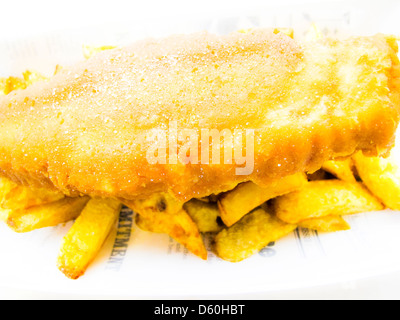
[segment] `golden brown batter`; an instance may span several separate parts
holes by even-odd
[[[24,184],[54,187],[68,194],[84,194],[119,198],[129,200],[155,193],[169,190],[176,196],[184,200],[229,190],[242,181],[251,180],[260,185],[289,174],[318,170],[327,159],[352,155],[358,149],[372,155],[383,154],[392,147],[399,118],[400,69],[395,38],[387,36],[359,37],[341,41],[326,39],[314,42],[300,43],[284,34],[266,30],[258,30],[248,33],[234,33],[223,37],[204,33],[186,36],[175,36],[160,40],[146,40],[125,48],[102,52],[87,61],[64,70],[46,83],[37,83],[26,89],[0,97],[0,173]],[[180,128],[198,129],[255,129],[255,162],[253,174],[246,176],[235,175],[236,164],[175,164],[149,164],[145,156],[149,146],[142,136],[154,128],[166,129],[174,120]]]

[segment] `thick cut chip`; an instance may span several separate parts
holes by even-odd
[[[216,236],[215,241],[214,250],[219,257],[225,260],[233,262],[239,262],[249,257],[259,251],[270,243],[279,239],[285,236],[297,228],[297,226],[292,224],[288,224],[278,219],[268,212],[263,209],[257,209],[246,216],[232,227],[223,230]]]
[[[83,275],[89,265],[96,256],[100,250],[116,221],[119,215],[122,205],[120,202],[113,199],[104,199],[94,198],[89,201],[72,227],[64,239],[58,259],[58,268],[68,277],[72,279],[76,279]]]
[[[321,181],[311,181],[302,189],[279,197],[274,200],[274,204],[275,212],[278,218],[288,223],[296,224],[302,221],[314,218],[319,218],[331,215],[345,215],[371,211],[381,210],[385,207],[366,189],[362,183],[354,183],[338,180],[323,180]]]
[[[400,210],[400,170],[392,156],[386,159],[378,157],[366,157],[360,152],[353,156],[353,157],[358,174],[369,190],[389,208],[395,210]]]
[[[100,52],[107,50],[115,49],[117,47],[113,46],[102,46],[98,47],[96,46],[84,45],[83,48],[83,54],[86,60],[90,58],[97,53]]]
[[[42,228],[55,226],[61,223],[64,223],[77,218],[89,200],[89,197],[80,197],[76,198],[66,198],[49,204],[36,206],[25,210],[9,210],[7,217],[7,225],[16,232],[22,233],[31,231]]]
[[[349,230],[350,228],[349,224],[340,216],[336,216],[333,215],[320,218],[316,218],[305,220],[299,223],[299,227],[307,228],[321,232],[335,232],[340,231]]]
[[[197,199],[193,199],[183,205],[184,209],[198,226],[200,232],[204,233],[211,232],[217,232],[222,231],[223,225],[217,203],[207,203]]]
[[[63,193],[57,192],[43,188],[26,187],[26,186],[17,185],[9,191],[2,201],[1,206],[4,209],[17,210],[21,210],[36,206],[42,205],[58,201],[66,197]]]
[[[222,220],[220,220],[220,216],[218,207],[216,203],[208,203],[204,201],[196,199],[193,199],[186,203],[185,203],[183,207],[185,211],[192,219],[198,228],[200,233],[217,232],[222,231],[223,225]],[[165,227],[162,223],[162,220],[154,219],[147,219],[138,214],[136,217],[136,223],[139,227],[141,229],[145,231],[159,233],[165,233]]]
[[[48,78],[41,74],[35,71],[28,70],[23,73],[23,78],[14,77],[4,78],[0,78],[0,95],[7,95],[11,92],[17,90],[25,89],[32,84],[39,81],[43,81],[48,79]]]
[[[353,162],[351,158],[349,158],[345,160],[335,160],[327,161],[323,164],[322,169],[330,173],[335,176],[339,179],[345,181],[352,182],[356,182],[356,178],[354,176],[353,169],[352,171]]]
[[[261,187],[251,182],[242,183],[233,190],[222,195],[218,203],[221,214],[221,217],[226,226],[231,226],[252,210],[267,201],[278,196],[288,193],[301,188],[308,182],[305,174],[301,173],[289,176],[273,181],[268,185]]]
[[[323,38],[323,35],[321,31],[318,26],[314,23],[312,23],[310,27],[305,36],[305,40],[308,41],[315,41],[319,40]]]
[[[288,36],[293,39],[294,37],[294,29],[290,28],[274,28],[273,31],[273,33],[278,34],[278,33],[282,33]],[[252,32],[255,29],[250,28],[246,28],[248,29],[242,29],[238,30],[239,33],[243,33],[244,34]]]
[[[274,33],[282,33],[288,36],[293,39],[294,37],[294,29],[290,28],[275,28]]]
[[[323,180],[325,180],[327,177],[327,172],[323,171],[325,170],[320,169],[315,172],[311,173],[308,173],[307,176],[308,181]]]
[[[0,208],[0,221],[5,221],[3,222],[7,221],[9,215],[11,211],[12,210],[4,209]]]
[[[145,218],[139,214],[136,214],[135,218],[135,222],[138,227],[142,230],[147,232],[158,233],[166,233],[165,230],[165,226],[161,225],[158,221],[148,218]]]
[[[56,75],[62,71],[63,69],[64,68],[60,65],[56,65],[54,72],[54,75]]]
[[[11,210],[7,209],[4,209],[2,206],[4,200],[11,190],[17,186],[17,185],[10,180],[6,178],[2,177],[0,177],[0,221],[6,221],[8,217]]]
[[[207,252],[201,235],[199,231],[198,227],[186,211],[181,207],[184,205],[168,194],[164,193],[158,193],[144,200],[129,201],[125,201],[125,204],[141,216],[137,219],[141,228],[160,233],[165,233],[186,247],[191,252],[203,259],[207,259]],[[141,223],[140,219],[145,219],[146,221]]]
[[[30,70],[28,70],[23,73],[23,77],[25,82],[26,87],[30,86],[31,85],[36,82],[48,80],[48,78],[38,72]]]
[[[17,90],[26,89],[27,86],[25,80],[20,78],[14,77],[10,77],[5,80],[4,93],[6,95],[7,95],[11,92]]]
[[[23,78],[13,77],[6,78],[2,78],[0,81],[0,91],[4,94],[6,95],[13,91],[18,90],[25,89],[32,84],[39,81],[43,81],[48,79],[48,78],[39,73],[35,71],[28,70],[23,73]]]
[[[30,208],[31,207],[47,204],[53,202],[59,201],[65,197],[62,193],[42,188],[26,187],[15,183],[7,178],[0,177],[0,208],[4,214],[11,211],[16,211]]]
[[[2,208],[3,201],[5,200],[7,196],[13,189],[17,187],[17,184],[6,178],[2,177],[0,177],[0,208]]]

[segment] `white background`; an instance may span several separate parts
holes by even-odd
[[[76,0],[62,1],[40,0],[33,1],[25,0],[19,0],[9,1],[1,0],[0,27],[1,37],[13,37],[34,35],[50,31],[92,26],[102,24],[112,24],[131,21],[150,21],[154,24],[159,24],[161,30],[166,17],[169,19],[170,23],[178,22],[185,17],[197,18],[212,17],[228,17],[242,15],[252,15],[267,12],[284,12],[288,13],[298,12],[302,7],[313,8],[323,14],[328,14],[332,7],[340,7],[357,14],[365,21],[369,21],[369,25],[374,26],[377,19],[384,20],[380,22],[381,31],[392,32],[400,32],[400,27],[397,22],[399,12],[400,2],[396,0],[380,0],[376,1],[350,0],[343,1],[319,0],[300,1],[296,0],[281,0],[277,1],[265,0],[208,0],[196,1],[174,0],[165,1],[161,0],[149,0],[145,1],[129,0]]]
[[[313,19],[322,13],[328,17],[332,7],[340,7],[353,12],[354,24],[347,27],[346,31],[361,34],[375,33],[374,26],[379,26],[375,32],[388,32],[400,35],[400,24],[398,20],[400,13],[400,1],[256,1],[212,1],[208,0],[196,1],[123,1],[119,0],[107,1],[79,1],[75,0],[65,1],[7,1],[1,0],[0,23],[0,41],[29,38],[51,33],[63,32],[63,30],[77,30],[100,25],[102,32],[109,26],[114,29],[124,25],[137,25],[141,23],[152,26],[150,33],[161,34],[166,30],[188,31],[185,27],[190,19],[227,18],[237,16],[255,15],[261,12],[275,11],[279,13],[286,12],[297,12],[303,5],[316,10]],[[400,299],[400,273],[392,271],[382,275],[352,280],[347,279],[331,284],[285,290],[230,295],[214,296],[211,291],[207,298],[276,299],[319,299],[323,298],[330,299]],[[0,299],[24,299],[41,298],[45,299],[64,298],[123,298],[127,296],[87,295],[78,293],[48,292],[36,288],[15,288],[11,286],[3,287],[0,282]],[[7,70],[7,61],[0,61],[0,70]],[[289,22],[284,19],[276,22],[282,27]],[[370,11],[367,3],[374,5],[374,10]],[[177,296],[181,298],[197,298],[196,294],[189,297]]]

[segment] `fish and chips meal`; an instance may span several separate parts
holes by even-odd
[[[208,259],[203,235],[213,236],[213,250],[219,258],[232,262],[242,261],[298,228],[306,228],[322,232],[336,232],[351,229],[343,216],[387,209],[400,210],[400,173],[395,156],[391,154],[400,117],[400,68],[396,36],[384,35],[338,39],[323,37],[315,28],[302,40],[296,39],[292,29],[245,29],[225,35],[203,33],[170,36],[164,39],[147,39],[125,47],[84,47],[84,61],[72,66],[58,66],[51,77],[27,70],[22,77],[0,78],[0,219],[16,232],[21,233],[74,221],[64,239],[57,260],[57,266],[68,278],[76,279],[83,275],[116,225],[122,206],[134,210],[136,225],[144,231],[167,234],[201,259]]]

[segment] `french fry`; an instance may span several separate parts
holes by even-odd
[[[89,201],[72,227],[64,239],[58,259],[58,268],[69,278],[76,279],[83,275],[89,265],[96,256],[100,250],[116,221],[122,207],[121,203],[113,199],[102,199],[94,198]]]
[[[19,185],[13,182],[9,179],[4,177],[0,177],[0,207],[2,214],[3,218],[7,216],[9,212],[21,210],[36,206],[47,204],[53,202],[59,201],[65,197],[62,193],[42,188],[27,187]]]
[[[56,65],[54,72],[54,75],[56,75],[62,71],[63,69],[64,68],[60,65]]]
[[[16,232],[21,233],[29,232],[37,229],[55,226],[59,224],[64,223],[77,218],[89,200],[89,197],[80,197],[76,198],[67,198],[44,205],[35,206],[25,210],[9,210],[7,217],[7,225]]]
[[[142,217],[137,218],[140,226],[145,229],[152,230],[159,233],[165,233],[186,247],[189,251],[205,260],[207,259],[207,252],[202,238],[199,231],[198,227],[186,211],[181,207],[184,205],[168,194],[164,193],[160,193],[143,200],[126,201],[125,204]],[[141,219],[147,220],[141,223]]]
[[[26,89],[27,86],[25,81],[23,79],[15,77],[10,77],[5,80],[4,93],[6,95],[7,95],[11,92],[17,90]]]
[[[305,40],[308,41],[315,41],[319,40],[323,38],[323,34],[322,33],[318,26],[314,23],[312,23],[311,26],[307,32],[305,36]]]
[[[394,159],[390,157],[386,159],[378,157],[366,157],[360,152],[353,156],[353,157],[358,174],[369,190],[389,208],[395,210],[400,210],[400,170]]]
[[[0,206],[4,209],[17,210],[21,210],[36,206],[42,205],[58,201],[66,197],[63,193],[50,190],[43,188],[26,187],[26,186],[17,185],[8,192],[5,196]]]
[[[28,70],[23,73],[23,76],[26,86],[27,87],[37,82],[42,81],[48,80],[48,78],[41,74],[35,71],[29,70]]]
[[[324,162],[322,169],[330,173],[339,179],[345,181],[352,182],[356,182],[356,178],[354,176],[353,169],[352,171],[353,162],[351,158],[349,158],[345,160],[333,160]]]
[[[293,38],[294,36],[294,29],[290,28],[274,28],[273,32],[276,34],[281,33],[285,34],[290,37]],[[246,29],[239,29],[237,32],[245,34],[252,32],[253,29],[252,28],[248,28]]]
[[[208,196],[209,201],[207,202],[217,203],[218,201],[218,195],[214,194],[212,194]]]
[[[278,180],[272,181],[269,185],[261,187],[251,182],[242,183],[231,191],[226,193],[221,196],[218,203],[221,214],[221,217],[225,225],[229,227],[236,223],[244,216],[252,210],[267,201],[278,196],[288,193],[301,188],[307,183],[306,175],[301,173],[288,176]]]
[[[105,46],[95,47],[97,46],[84,45],[83,48],[83,54],[85,58],[85,59],[89,59],[97,53],[102,51],[114,49],[117,47],[113,46]]]
[[[0,208],[0,221],[2,221],[6,222],[11,211],[11,210],[4,209]]]
[[[320,169],[315,172],[311,173],[308,173],[307,176],[308,181],[325,180],[327,176],[327,174],[324,170]]]
[[[263,209],[257,209],[250,213],[230,228],[222,230],[215,238],[214,249],[215,252],[221,259],[232,262],[239,262],[249,257],[259,251],[270,243],[279,239],[285,236],[297,228],[297,226],[292,224],[288,224],[278,219],[268,212]]]
[[[17,187],[17,184],[16,184],[7,178],[3,177],[0,177],[0,208],[2,208],[3,201],[4,201],[7,196],[11,191],[13,189]]]
[[[210,195],[205,197],[199,198],[194,198],[197,200],[208,203],[217,203],[218,201],[218,195],[214,194],[212,194]]]
[[[165,215],[159,218],[156,213],[151,217],[147,212],[145,217],[139,214],[136,215],[135,220],[138,227],[142,230],[155,233],[163,233],[167,234],[185,247],[191,252],[205,261],[207,258],[207,252],[205,248],[204,243],[197,226],[184,209],[181,209],[171,216]]]
[[[147,232],[158,233],[166,233],[165,231],[165,227],[156,221],[152,219],[148,218],[145,218],[139,214],[136,214],[135,218],[135,222],[138,227],[142,230]]]
[[[277,33],[281,33],[285,34],[291,38],[295,37],[294,36],[294,29],[290,28],[275,28],[274,32]]]
[[[144,231],[156,233],[168,233],[172,232],[173,224],[179,220],[184,220],[187,216],[187,212],[182,212],[182,204],[178,202],[173,198],[167,194],[155,194],[147,199],[134,201],[129,204],[124,203],[138,213],[135,218],[135,221],[139,228]],[[167,218],[161,218],[157,213],[167,215]],[[170,216],[170,221],[166,224],[169,218]]]
[[[306,228],[314,230],[321,232],[335,232],[340,231],[349,230],[350,228],[349,224],[340,216],[330,215],[331,216],[327,216],[320,218],[315,218],[306,220],[299,222],[298,226],[304,228]]]
[[[188,202],[184,204],[183,208],[189,215],[195,223],[201,233],[216,232],[221,231],[223,227],[222,222],[218,223],[220,216],[217,204],[215,203],[208,203],[201,200],[193,199]],[[154,219],[147,219],[138,214],[135,219],[136,219],[136,223],[139,227],[141,229],[145,231],[157,233],[165,233],[165,228],[164,224],[159,224],[163,221],[154,221]]]
[[[186,211],[181,209],[168,219],[167,215],[163,217],[151,216],[147,213],[145,218],[141,214],[136,214],[135,221],[139,228],[144,231],[156,233],[163,233],[167,234],[185,247],[191,252],[205,261],[208,255],[206,250],[198,228],[191,219]]]
[[[41,81],[47,80],[47,77],[46,77],[39,73],[35,71],[28,70],[23,73],[23,78],[14,77],[4,78],[0,78],[0,95],[7,95],[11,92],[15,90],[25,89],[32,84],[36,82]]]
[[[332,215],[345,215],[371,211],[381,210],[385,207],[360,183],[354,183],[338,180],[309,181],[308,184],[300,190],[284,195],[274,199],[274,206],[275,212],[278,218],[288,223],[297,224],[302,221],[315,218],[320,218]]]
[[[193,199],[188,202],[184,204],[183,208],[189,215],[197,225],[201,233],[218,232],[222,230],[223,226],[218,207],[217,203],[206,203],[200,200]]]

